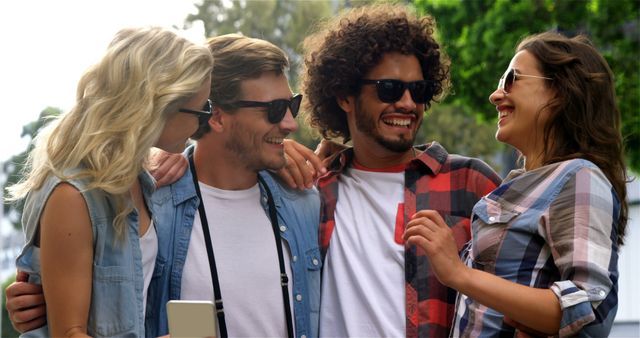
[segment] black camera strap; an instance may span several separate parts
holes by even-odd
[[[200,201],[198,207],[210,268],[214,294],[216,310],[221,338],[227,338],[228,336],[224,313],[224,309],[220,287],[213,249],[210,232],[198,179],[194,163],[192,150],[189,156],[189,163],[195,189],[198,197]],[[279,229],[276,211],[275,204],[270,190],[262,178],[258,175],[259,182],[267,194],[269,215],[270,220],[274,234],[278,256],[280,273],[280,282],[282,289],[285,316],[287,324],[287,332],[289,338],[293,338],[293,325],[288,286],[288,277],[286,273],[283,253],[282,248],[282,242]]]

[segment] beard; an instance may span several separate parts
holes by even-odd
[[[362,133],[372,138],[377,143],[384,148],[390,151],[398,153],[403,153],[409,150],[413,147],[417,133],[414,133],[412,138],[407,138],[403,135],[400,135],[400,139],[389,139],[382,135],[377,128],[377,119],[363,110],[359,98],[356,102],[355,108],[356,128]],[[399,112],[397,113],[412,114],[418,116],[418,112],[414,111],[410,112]],[[418,130],[420,126],[418,123],[416,130]]]
[[[257,172],[261,170],[278,170],[285,166],[286,162],[284,155],[284,151],[278,156],[273,156],[270,158],[265,154],[262,146],[263,141],[259,137],[255,131],[250,130],[235,120],[231,126],[230,139],[225,142],[224,146],[229,152],[234,154],[245,167],[249,169]]]

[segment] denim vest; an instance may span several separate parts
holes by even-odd
[[[287,243],[291,257],[290,264],[292,272],[293,316],[295,323],[295,337],[317,337],[318,333],[321,270],[322,262],[319,250],[317,237],[319,218],[319,196],[316,189],[301,191],[285,188],[265,170],[258,174],[264,179],[274,198],[282,239]],[[171,233],[158,234],[159,237],[168,237],[174,240],[159,243],[157,266],[148,293],[147,319],[146,328],[149,336],[168,335],[168,327],[166,309],[166,302],[173,299],[180,299],[182,273],[186,257],[193,224],[199,201],[196,194],[190,169],[182,177],[171,185],[158,189],[152,198],[152,202],[158,213],[158,219],[162,221],[173,221],[171,225],[157,226],[158,231],[166,231]],[[261,203],[268,216],[267,198],[266,193],[261,185]],[[252,317],[247,313],[247,321]],[[255,309],[259,311],[264,311],[269,309]]]
[[[91,302],[86,332],[93,337],[145,337],[143,309],[143,276],[139,240],[137,214],[135,210],[127,217],[126,237],[118,240],[112,224],[115,214],[113,201],[105,191],[95,189],[86,191],[88,181],[80,179],[73,179],[65,182],[72,185],[81,192],[89,211],[93,235],[93,264]],[[41,285],[39,248],[35,246],[36,236],[40,218],[46,202],[56,186],[63,181],[54,176],[50,176],[39,190],[30,192],[27,196],[23,212],[22,224],[26,239],[26,243],[16,261],[17,268],[29,274],[29,282]],[[155,186],[152,179],[146,172],[139,175],[145,200],[149,200]],[[35,330],[23,333],[22,337],[49,337],[48,325]]]

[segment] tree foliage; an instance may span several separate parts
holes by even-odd
[[[203,22],[206,36],[215,36],[232,33],[241,33],[246,36],[263,39],[271,42],[283,49],[289,55],[291,65],[288,76],[293,88],[297,87],[297,75],[301,61],[300,52],[300,44],[308,32],[312,24],[321,18],[329,17],[334,10],[332,2],[328,1],[267,0],[256,1],[226,0],[204,0],[201,4],[196,5],[197,13],[188,16],[185,21],[188,26],[199,20]]]
[[[10,186],[20,181],[24,171],[24,166],[29,153],[33,147],[31,142],[37,134],[39,130],[43,127],[54,117],[61,113],[60,109],[51,107],[47,107],[40,114],[38,119],[29,123],[23,127],[21,137],[28,137],[30,140],[30,144],[27,149],[20,153],[11,157],[11,159],[3,164],[3,172],[7,175],[7,179],[4,183],[4,187]],[[24,204],[24,199],[14,203],[3,203],[3,209],[4,213],[15,228],[20,229],[20,220]],[[4,198],[8,197],[6,190],[3,189]]]
[[[470,113],[484,120],[494,120],[496,113],[486,99],[493,90],[513,55],[516,44],[525,36],[549,30],[556,30],[570,36],[582,33],[589,36],[609,63],[615,75],[616,89],[623,122],[622,128],[626,143],[626,155],[630,168],[640,172],[640,64],[637,59],[640,49],[640,1],[634,0],[476,0],[414,0],[419,11],[433,15],[438,22],[438,33],[452,61],[452,77],[454,92],[446,101],[467,108]]]

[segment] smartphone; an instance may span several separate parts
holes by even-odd
[[[170,336],[173,338],[192,337],[217,337],[217,317],[214,303],[210,301],[178,300],[172,300],[167,303],[167,310]]]

